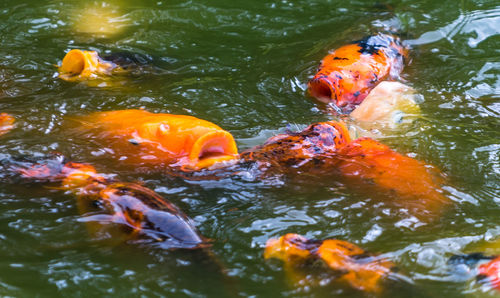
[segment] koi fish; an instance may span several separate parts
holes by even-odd
[[[73,49],[66,54],[62,61],[61,65],[58,69],[59,73],[58,77],[66,81],[72,82],[79,81],[83,81],[92,86],[106,86],[123,85],[125,82],[124,75],[132,75],[142,73],[153,70],[153,59],[148,56],[133,53],[123,52],[119,52],[100,57],[96,51],[84,51],[77,49]]]
[[[272,137],[262,145],[241,153],[242,161],[253,162],[258,164],[262,171],[284,173],[294,173],[299,175],[328,176],[340,177],[348,183],[356,186],[363,182],[363,189],[374,187],[396,194],[400,202],[407,205],[416,205],[417,209],[422,210],[431,214],[441,210],[443,206],[450,203],[449,199],[442,194],[440,186],[444,181],[439,171],[434,171],[427,165],[417,160],[400,154],[392,150],[387,146],[369,138],[360,138],[352,141],[344,123],[333,121],[312,124],[302,131],[283,134]]]
[[[382,281],[387,278],[395,266],[390,261],[368,253],[359,247],[349,242],[335,239],[319,240],[310,240],[297,234],[289,233],[277,239],[269,239],[266,244],[264,255],[264,259],[275,258],[283,260],[286,273],[294,284],[301,285],[311,283],[310,272],[306,271],[314,261],[318,261],[326,265],[329,269],[333,270],[331,275],[335,277],[338,276],[337,281],[346,283],[355,289],[373,293],[379,293],[382,289]]]
[[[404,59],[407,55],[407,49],[403,46],[398,38],[394,36],[385,34],[377,34],[351,44],[340,47],[328,55],[322,60],[317,73],[308,83],[309,93],[313,96],[326,103],[333,103],[339,107],[349,111],[362,102],[368,94],[379,82],[388,78],[396,78],[402,70],[404,65]]]
[[[216,166],[224,162],[235,161],[239,157],[235,141],[231,134],[213,123],[190,116],[155,113],[151,113],[143,110],[119,110],[121,111],[100,112],[82,117],[82,121],[94,127],[99,131],[98,135],[99,139],[106,140],[106,146],[110,145],[117,153],[128,158],[124,161],[134,164],[146,164],[171,166],[185,170],[197,170]]]
[[[92,165],[72,162],[65,163],[61,156],[31,164],[25,163],[10,168],[16,172],[23,178],[38,181],[61,182],[59,189],[72,191],[77,196],[78,206],[83,216],[82,221],[86,222],[93,233],[100,234],[112,235],[118,239],[137,237],[144,237],[156,241],[161,247],[169,249],[176,248],[185,248],[190,249],[206,247],[208,244],[204,237],[200,235],[190,219],[176,206],[153,191],[138,184],[114,181],[98,173]],[[118,232],[112,224],[116,224],[125,228]]]
[[[14,127],[15,118],[12,116],[6,113],[0,113],[0,136],[7,133],[8,132]]]

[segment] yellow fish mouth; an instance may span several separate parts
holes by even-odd
[[[194,170],[212,167],[213,166],[218,163],[237,159],[239,155],[236,144],[233,137],[229,132],[223,131],[211,131],[199,137],[193,145],[188,157],[190,162],[184,168]]]
[[[68,81],[76,81],[84,79],[91,79],[96,78],[100,75],[110,75],[112,70],[117,67],[113,64],[102,60],[95,51],[84,51],[77,49],[73,49],[66,54],[59,69],[59,78]]]

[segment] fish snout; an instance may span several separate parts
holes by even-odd
[[[236,144],[234,138],[229,132],[222,130],[214,130],[206,133],[197,139],[193,145],[188,157],[190,162],[184,167],[190,170],[197,170],[212,167],[216,164],[223,162],[226,162],[238,159],[238,153]]]
[[[337,102],[337,97],[335,88],[333,80],[327,76],[323,74],[317,74],[314,78],[309,81],[308,86],[309,91],[312,96],[325,103]]]
[[[59,69],[59,78],[68,81],[74,81],[82,79],[90,79],[98,77],[98,75],[109,75],[115,67],[114,63],[106,62],[101,59],[96,51],[84,51],[77,49],[73,49],[66,54]]]
[[[89,63],[87,62],[87,58],[83,50],[73,49],[67,53],[63,59],[61,66],[59,68],[60,73],[60,77],[64,79],[70,76],[76,76],[82,74],[82,73]]]

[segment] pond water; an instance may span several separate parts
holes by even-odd
[[[291,232],[318,239],[333,238],[347,240],[373,252],[381,253],[399,266],[402,279],[387,283],[385,296],[493,296],[499,293],[457,274],[446,263],[452,254],[469,253],[489,240],[500,238],[497,213],[500,209],[500,7],[498,1],[392,1],[388,2],[320,0],[242,1],[213,0],[5,1],[0,2],[0,111],[16,116],[16,128],[0,138],[0,157],[40,156],[57,150],[75,161],[92,163],[100,172],[115,174],[122,181],[140,181],[180,207],[192,218],[203,235],[214,240],[210,255],[192,251],[167,251],[139,243],[109,244],[91,237],[80,217],[74,196],[39,184],[19,184],[0,178],[0,296],[167,296],[171,297],[282,296],[364,296],[362,292],[336,285],[297,287],[288,284],[281,262],[264,260],[262,253],[267,239]],[[78,138],[67,127],[68,118],[92,112],[142,107],[150,111],[191,115],[214,122],[234,135],[240,151],[259,144],[288,127],[302,128],[311,123],[335,117],[306,94],[306,86],[322,57],[332,49],[382,30],[386,26],[396,26],[411,47],[411,62],[404,68],[402,79],[423,95],[422,117],[405,130],[378,139],[398,151],[438,167],[447,177],[446,194],[454,203],[435,222],[422,222],[402,209],[336,181],[247,181],[243,179],[225,179],[218,181],[187,181],[180,178],[120,166],[97,141]],[[132,78],[123,86],[103,87],[60,81],[55,74],[64,54],[74,48],[96,50],[102,53],[125,51],[149,55],[155,62],[155,70]]]

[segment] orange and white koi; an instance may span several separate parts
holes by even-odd
[[[368,94],[379,82],[388,78],[396,78],[402,70],[404,65],[404,59],[407,55],[407,50],[401,43],[398,37],[385,34],[377,34],[351,44],[343,46],[337,49],[323,58],[319,67],[317,74],[309,81],[308,86],[309,93],[313,96],[326,103],[332,103],[346,111],[350,111],[357,105],[361,103]]]

